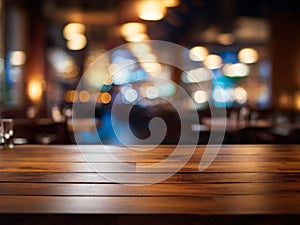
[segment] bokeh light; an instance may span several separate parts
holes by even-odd
[[[124,91],[124,99],[128,102],[132,103],[137,100],[138,96],[138,95],[137,91],[131,88],[130,88]]]
[[[110,103],[112,98],[110,94],[106,92],[104,93],[102,93],[100,99],[101,97],[101,102],[104,104],[109,104]]]
[[[141,33],[142,35],[145,34],[147,31],[147,26],[145,24],[136,22],[130,22],[123,24],[120,28],[120,32],[124,39],[128,41],[138,37]]]
[[[19,66],[23,65],[26,61],[26,55],[24,51],[12,51],[10,54],[10,61],[11,65],[15,66]]]
[[[162,2],[165,7],[176,7],[180,4],[180,0],[163,0]]]
[[[191,47],[189,54],[190,59],[193,61],[202,61],[207,57],[209,53],[207,49],[207,48],[200,46],[196,46],[192,48]]]
[[[72,37],[72,39],[68,40],[67,41],[67,45],[68,49],[73,50],[79,50],[83,49],[86,45],[87,43],[87,39],[85,35],[81,34],[78,33],[78,34],[75,35],[75,33]]]
[[[71,40],[75,37],[72,36],[75,34],[84,34],[86,29],[84,25],[80,23],[70,23],[66,25],[63,30],[63,34],[64,38],[68,40]]]
[[[245,49],[240,50],[238,54],[238,59],[239,57],[240,62],[244,63],[249,64],[257,62],[258,58],[259,58],[259,54],[258,53],[255,49],[251,48],[243,48]]]
[[[37,102],[41,101],[43,90],[43,86],[40,80],[35,79],[31,79],[28,84],[28,88],[27,90],[28,96],[31,101],[36,103]]]
[[[236,101],[241,104],[245,103],[247,100],[247,93],[245,89],[241,87],[236,87],[234,90],[234,96]]]
[[[149,99],[155,99],[159,97],[159,90],[158,88],[154,86],[151,86],[147,88],[146,91],[146,97]]]
[[[206,92],[201,90],[199,90],[193,93],[193,98],[196,103],[201,104],[207,102],[208,100]]]
[[[220,56],[215,54],[211,54],[209,55],[205,58],[205,59],[203,63],[206,67],[213,70],[213,69],[217,69],[221,67],[222,64],[222,60]]]
[[[249,66],[245,64],[241,63],[237,63],[233,64],[226,64],[223,69],[224,75],[228,76],[229,77],[244,77],[249,75],[250,71]]]
[[[137,10],[139,18],[144,20],[151,21],[156,21],[160,20],[164,17],[166,13],[166,9],[163,3],[163,1],[151,0],[145,0],[141,1],[137,1]]]
[[[90,100],[90,98],[91,96],[89,92],[85,90],[81,90],[83,91],[80,91],[79,96],[79,100],[82,102],[89,102]]]

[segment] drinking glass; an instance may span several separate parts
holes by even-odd
[[[13,133],[14,135],[13,128],[13,119],[0,119],[0,143],[2,148],[12,148],[14,147],[13,140]]]

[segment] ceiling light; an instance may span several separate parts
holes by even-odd
[[[138,33],[140,34],[136,34],[131,36],[126,37],[125,40],[129,42],[141,42],[147,40],[149,40],[149,36],[147,34],[143,33]]]
[[[70,40],[72,39],[74,34],[84,34],[86,29],[84,25],[80,23],[71,23],[67,24],[64,28],[63,33],[63,37],[64,35],[65,39]]]
[[[165,7],[176,7],[180,4],[180,0],[163,0],[162,2]]]
[[[85,36],[86,35],[81,34],[77,33],[79,34],[74,35],[72,39],[67,41],[67,45],[68,49],[73,50],[79,50],[83,49],[86,45],[87,44],[87,40]]]
[[[166,9],[162,1],[154,0],[142,0],[137,2],[137,9],[139,18],[144,20],[151,21],[156,21],[160,20],[164,17],[166,13]]]
[[[126,38],[126,37],[130,37],[130,36],[142,33],[146,33],[147,32],[147,28],[145,24],[136,22],[131,22],[123,24],[120,28],[120,32],[122,36]]]

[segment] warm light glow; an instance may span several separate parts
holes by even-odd
[[[139,0],[141,1],[137,1],[137,9],[140,20],[141,19],[149,21],[156,21],[160,20],[164,17],[166,13],[166,9],[162,1],[154,0]]]
[[[67,40],[71,40],[73,39],[73,35],[80,34],[84,34],[86,29],[84,25],[80,23],[70,23],[66,25],[63,30],[63,35]]]
[[[297,91],[294,96],[295,102],[295,108],[298,110],[300,110],[300,91]]]
[[[234,90],[234,97],[237,102],[241,104],[245,103],[247,100],[247,93],[245,89],[241,87],[236,87]]]
[[[105,80],[103,84],[106,85],[112,85],[113,81],[112,76],[109,77]]]
[[[37,102],[41,101],[43,89],[42,87],[42,83],[38,80],[30,80],[28,84],[28,91],[27,89],[29,99],[33,102]]]
[[[58,122],[62,120],[62,115],[60,110],[58,106],[53,106],[55,107],[52,107],[51,111],[52,117],[54,121]]]
[[[80,91],[79,96],[79,100],[82,102],[89,102],[90,100],[90,93],[88,91],[84,90],[82,91]]]
[[[147,54],[151,52],[151,48],[148,44],[142,43],[131,43],[130,45],[130,49],[134,55],[134,56],[138,57],[142,55]]]
[[[11,65],[18,66],[19,66],[23,65],[26,61],[26,56],[25,52],[21,51],[13,51],[12,53],[11,51],[10,60]]]
[[[251,48],[243,48],[245,49],[240,50],[238,54],[238,59],[239,57],[240,62],[244,63],[249,64],[257,62],[258,58],[259,58],[259,54],[258,53],[255,49]]]
[[[183,76],[186,75],[186,79],[184,79],[184,82],[187,81],[187,83],[197,83],[211,80],[212,78],[212,72],[206,68],[199,68],[197,69],[191,70],[186,73],[183,74]]]
[[[86,29],[84,25],[80,23],[70,23],[65,26],[63,31],[63,35],[67,41],[67,47],[71,50],[79,50],[83,49],[86,45],[87,43],[87,39],[85,35],[84,34]]]
[[[95,98],[96,103],[101,103],[101,93],[99,92],[94,95],[94,100]]]
[[[155,99],[159,97],[159,91],[157,87],[151,86],[147,88],[146,91],[146,97],[149,99]]]
[[[217,37],[218,44],[219,43],[223,45],[228,45],[233,44],[234,40],[234,38],[233,34],[229,33],[220,33]]]
[[[71,50],[80,50],[84,48],[86,46],[87,42],[86,36],[82,34],[76,34],[75,36],[74,34],[72,39],[67,41],[67,47]]]
[[[140,34],[136,34],[125,38],[126,41],[131,42],[141,42],[147,40],[149,40],[149,36],[147,34],[143,33],[138,33]]]
[[[196,91],[193,95],[193,98],[195,102],[199,104],[207,102],[208,99],[207,98],[206,92],[201,90]]]
[[[160,71],[161,73],[162,68],[161,64],[157,62],[142,62],[141,65],[144,70],[148,73],[153,76],[159,75]]]
[[[229,77],[244,77],[248,75],[249,75],[250,70],[248,65],[241,63],[238,63],[234,64],[228,64],[225,66],[224,67],[224,74]]]
[[[147,53],[139,55],[138,60],[141,62],[156,62],[157,60],[157,59],[156,55],[155,55],[151,53]]]
[[[222,60],[220,56],[215,54],[211,54],[209,55],[205,58],[205,59],[203,63],[207,68],[212,69],[216,69],[220,67],[221,67],[222,63]]]
[[[145,24],[136,22],[131,22],[129,23],[123,24],[120,28],[120,32],[121,34],[125,39],[126,40],[133,36],[135,36],[139,34],[145,34],[147,32],[147,28]]]
[[[100,99],[101,97],[101,101],[103,104],[107,104],[110,103],[112,98],[110,94],[106,92],[104,93],[102,93]]]
[[[196,46],[191,49],[190,48],[189,56],[192,61],[202,61],[207,57],[209,53],[207,49],[204,47],[200,46]]]
[[[176,7],[180,4],[180,0],[162,0],[163,5],[166,7]]]
[[[76,102],[78,99],[78,92],[74,90],[70,90],[66,92],[65,91],[64,98],[66,102],[68,102],[73,103],[71,102]]]
[[[287,93],[282,93],[279,97],[279,105],[284,108],[289,108],[290,106],[291,96]]]

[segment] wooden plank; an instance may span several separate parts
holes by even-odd
[[[121,163],[101,163],[89,164],[84,162],[82,163],[74,163],[48,162],[16,162],[12,163],[8,161],[4,161],[6,162],[1,162],[0,167],[0,172],[93,172],[97,171],[106,172],[135,172],[135,167],[136,167],[134,163],[127,163],[129,164]],[[93,169],[96,168],[97,170]]]
[[[134,185],[112,184],[60,184],[38,183],[0,183],[0,195],[4,195],[41,196],[101,196],[105,197],[118,196],[130,196],[135,197],[139,196],[182,197],[206,197],[232,195],[270,195],[274,196],[289,193],[289,195],[300,195],[300,184],[297,182],[289,182],[285,183],[278,183],[275,185],[272,183],[240,183],[196,184],[155,184],[138,186]]]
[[[88,157],[92,162],[87,164],[77,146],[27,146],[18,146],[11,150],[0,150],[0,213],[78,213],[141,214],[194,214],[198,215],[239,214],[269,214],[300,213],[300,204],[298,200],[300,196],[300,160],[299,145],[245,145],[223,146],[213,163],[203,172],[198,171],[199,164],[206,146],[198,146],[190,161],[179,171],[173,175],[177,170],[189,151],[188,147],[184,146],[174,155],[174,146],[160,146],[153,150],[148,152],[144,146],[138,146],[140,151],[127,151],[123,147],[115,146],[106,146],[108,153],[103,149],[99,151],[99,146],[87,146],[84,156]],[[166,158],[169,154],[173,154],[169,163],[161,163],[154,169],[145,170],[145,166],[152,166]],[[161,183],[153,185],[145,185],[152,177],[163,178]],[[120,185],[113,180],[126,184],[143,184],[142,186]],[[98,168],[101,173],[93,173],[93,166]],[[109,154],[116,156],[120,161],[115,161]]]
[[[221,172],[225,173],[232,172],[286,172],[300,172],[300,162],[250,162],[246,163],[242,162],[214,162],[204,171],[207,172]],[[175,171],[177,164],[175,163],[167,163],[158,165],[156,169],[153,167],[149,169],[146,167],[154,164],[148,163],[137,163],[137,172],[144,172],[149,171],[153,172],[168,171]],[[199,167],[199,162],[189,162],[179,171],[184,172],[197,172]],[[92,165],[97,164],[96,162]]]
[[[200,173],[179,173],[175,174],[166,180],[161,183],[175,183],[179,184],[184,183],[202,184],[213,183],[273,183],[290,182],[300,182],[300,173],[240,173],[236,172],[232,173],[207,173],[204,172]],[[58,172],[52,173],[34,172],[26,173],[19,172],[15,173],[0,173],[0,182],[18,182],[29,183],[33,182],[38,183],[103,183],[112,183],[112,181],[106,178],[100,174],[94,173],[56,173]],[[123,173],[118,175],[117,179],[122,183],[130,183],[128,176],[131,174]],[[136,179],[142,181],[142,177],[146,175],[141,173],[136,175]],[[105,174],[108,176],[116,175],[117,174],[107,173]],[[160,176],[160,174],[155,174],[156,176]]]
[[[109,214],[183,214],[212,215],[221,214],[226,215],[255,214],[300,214],[300,201],[295,200],[300,198],[298,194],[283,195],[238,195],[207,197],[69,197],[29,196],[0,196],[0,212],[5,213],[57,213],[61,214],[65,213],[96,214],[94,213]]]
[[[71,152],[98,153],[111,153],[118,154],[116,153],[137,154],[145,154],[146,151],[148,155],[149,154],[169,154],[173,152],[175,147],[174,145],[168,146],[159,146],[152,150],[148,150],[147,146],[131,146],[138,150],[129,150],[121,146],[115,146],[85,145],[80,148],[76,145],[21,145],[16,147],[12,150],[0,150],[3,152],[28,152],[44,154],[53,153],[57,153],[61,154],[65,153],[68,154]],[[220,149],[219,154],[251,154],[276,153],[287,153],[285,154],[294,153],[299,154],[299,145],[223,145]],[[178,153],[186,154],[186,153],[191,151],[192,148],[189,146],[180,146]],[[206,147],[205,145],[201,146],[201,145],[196,147],[195,152],[197,154],[201,154],[205,151]],[[151,149],[151,146],[148,147]]]
[[[20,154],[10,154],[4,155],[0,158],[0,162],[4,161],[33,162],[49,162],[51,159],[51,162],[110,162],[114,162],[118,160],[122,162],[142,162],[157,163],[167,158],[170,155],[162,155],[164,154],[156,155],[146,155],[148,154],[142,155],[138,154],[136,155],[120,154],[114,155],[90,153],[82,155],[81,153],[59,154],[45,154],[25,153]],[[235,154],[230,155],[218,154],[214,160],[214,161],[231,162],[300,162],[300,154],[281,154],[257,154],[253,155]],[[172,162],[179,162],[186,158],[183,154],[176,155],[171,156],[168,160]],[[200,162],[203,156],[199,154],[193,154],[189,161]]]
[[[9,161],[3,161],[0,165],[0,172],[95,172],[95,171],[104,173],[109,172],[121,173],[134,172],[160,173],[167,172],[176,172],[179,167],[181,172],[198,172],[199,162],[189,162],[180,169],[180,168],[177,162],[171,163],[160,164],[155,167],[155,164],[151,163],[136,163],[138,164],[130,163],[90,163],[80,162],[76,163],[60,162],[25,162],[19,161],[12,163]],[[299,162],[248,162],[247,164],[243,162],[214,162],[204,171],[208,172],[241,172],[300,172],[300,166]]]

